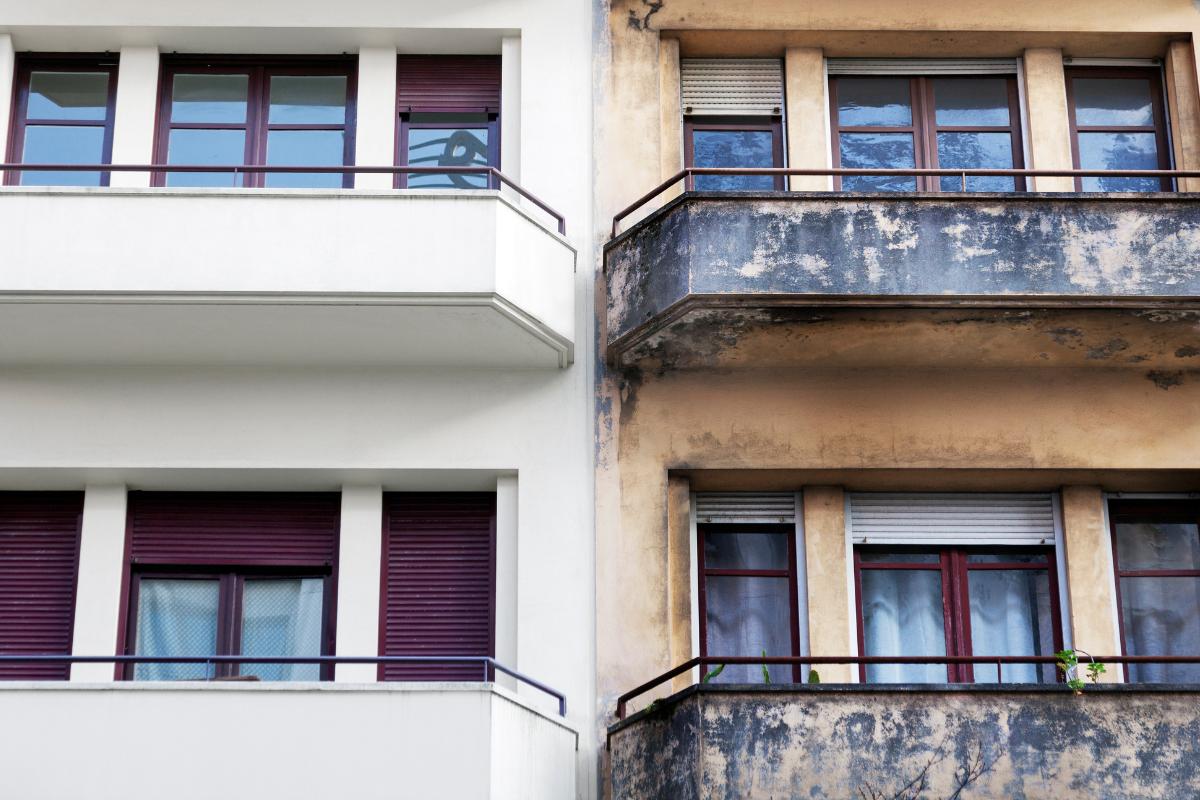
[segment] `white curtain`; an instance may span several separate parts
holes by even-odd
[[[1017,656],[1028,655],[1053,655],[1054,649],[1048,573],[1043,570],[977,570],[968,572],[972,652],[976,656],[999,655]],[[1053,665],[1017,664],[1004,664],[1001,676],[1006,683],[1052,682],[1056,680]],[[975,682],[995,682],[998,678],[996,665],[975,664],[974,671]]]
[[[136,647],[136,654],[155,656],[206,656],[215,654],[217,647],[217,617],[220,591],[218,580],[158,579],[143,578],[139,581]],[[165,664],[144,663],[134,666],[135,680],[197,680],[212,677],[212,671],[206,664]]]
[[[706,581],[706,608],[707,652],[712,655],[745,656],[761,656],[764,651],[771,656],[791,656],[790,590],[787,578],[757,577],[709,576]],[[762,667],[757,665],[727,665],[715,680],[720,682],[743,683],[763,683]],[[792,681],[792,668],[786,665],[771,665],[768,669],[772,683],[787,683]]]
[[[323,616],[323,580],[319,578],[298,579],[248,579],[243,583],[242,654],[258,656],[315,656],[321,654],[321,636]],[[247,663],[241,666],[240,674],[258,676],[261,680],[275,681],[320,680],[320,666],[315,664],[280,665]]]
[[[936,570],[878,570],[864,569],[861,574],[863,622],[865,646],[864,656],[945,656],[945,638],[942,596],[941,573]],[[945,665],[900,665],[869,665],[866,670],[868,682],[887,683],[944,683],[948,679]]]

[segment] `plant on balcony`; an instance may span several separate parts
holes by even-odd
[[[1087,657],[1088,661],[1085,670],[1091,683],[1098,684],[1101,675],[1105,674],[1107,670],[1104,664],[1096,662],[1094,658],[1086,651],[1073,649],[1065,649],[1054,654],[1058,660],[1057,667],[1063,673],[1068,687],[1077,695],[1081,695],[1086,685],[1079,672],[1079,655],[1081,654]]]

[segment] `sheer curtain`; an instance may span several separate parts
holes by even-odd
[[[861,574],[863,623],[865,656],[943,656],[946,652],[941,573],[937,570],[880,570],[864,569]],[[948,679],[945,665],[868,665],[866,672],[868,682],[885,683],[944,683]]]
[[[1043,570],[977,570],[968,572],[972,650],[973,655],[1053,655],[1054,647],[1048,573]],[[1002,676],[1005,682],[1052,682],[1056,680],[1053,665],[1017,664],[1004,664]],[[996,665],[975,664],[974,677],[976,682],[996,682],[998,678]]]
[[[205,656],[215,654],[217,649],[217,632],[220,585],[218,580],[163,579],[143,578],[139,581],[136,648],[136,654],[154,656]],[[210,667],[204,664],[165,664],[144,663],[134,666],[134,680],[201,680],[213,676]]]
[[[324,580],[319,578],[295,579],[246,579],[244,583],[242,610],[242,654],[256,656],[315,656],[321,654],[321,636],[323,616],[323,594]],[[256,676],[265,681],[320,680],[320,666],[315,664],[248,664],[241,665],[240,674]]]

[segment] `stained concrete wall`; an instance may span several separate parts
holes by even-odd
[[[614,727],[610,737],[613,797],[692,799],[811,797],[865,798],[904,797],[940,798],[965,797],[1039,798],[1060,796],[1174,799],[1195,798],[1200,791],[1200,699],[1195,687],[1166,687],[1150,691],[1128,687],[1088,687],[1080,697],[1061,687],[1029,688],[999,687],[987,691],[901,687],[850,690],[821,687],[799,691],[768,687],[707,686],[682,693],[650,713]]]

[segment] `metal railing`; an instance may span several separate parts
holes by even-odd
[[[791,176],[824,177],[897,177],[908,178],[931,177],[959,177],[962,191],[966,192],[968,177],[1002,177],[1023,178],[1060,177],[1080,178],[1093,177],[1116,178],[1157,178],[1161,180],[1200,178],[1200,170],[1093,170],[989,169],[960,169],[888,168],[870,169],[848,168],[711,168],[688,167],[664,181],[615,215],[612,224],[612,236],[616,237],[620,231],[620,222],[683,180],[687,191],[694,191],[695,176],[715,176],[738,177],[768,176],[779,178]]]
[[[493,670],[539,690],[557,700],[559,716],[566,716],[566,699],[563,693],[490,657],[478,656],[255,656],[235,655],[173,656],[123,655],[91,656],[52,654],[0,654],[0,667],[9,664],[110,664],[119,665],[154,664],[206,664],[206,672],[213,672],[216,665],[237,665],[250,664],[273,665],[330,665],[353,664],[380,665],[410,665],[423,664],[446,665],[477,664],[481,670],[481,682],[490,682]],[[211,681],[215,678],[204,678],[198,680]]]
[[[774,665],[788,665],[793,666],[816,665],[973,665],[996,666],[998,680],[984,682],[989,684],[1002,682],[1004,664],[1057,665],[1061,663],[1056,656],[795,656],[732,657],[702,656],[693,658],[620,696],[617,702],[617,719],[626,719],[628,702],[676,677],[697,668],[743,665],[759,666]],[[1200,655],[1192,656],[1089,656],[1088,661],[1080,660],[1080,670],[1085,670],[1088,663],[1123,665],[1136,664],[1189,664],[1200,665]]]
[[[330,166],[236,165],[114,164],[40,164],[0,163],[0,173],[43,172],[87,172],[108,173],[119,172],[152,173],[157,176],[169,173],[200,173],[231,174],[235,177],[248,174],[307,174],[348,176],[360,174],[417,175],[468,175],[487,176],[487,189],[497,190],[506,185],[555,220],[558,232],[565,236],[566,221],[563,215],[494,167],[454,166],[368,166],[352,165]]]

